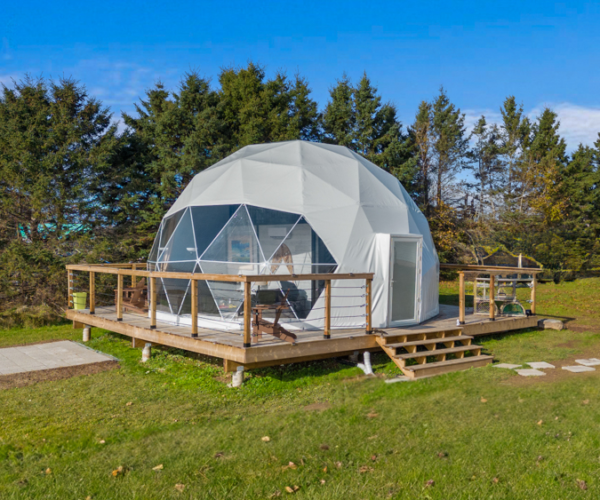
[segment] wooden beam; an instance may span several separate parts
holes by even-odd
[[[251,282],[244,282],[244,322],[243,343],[243,347],[247,348],[251,346]]]
[[[537,280],[535,275],[532,276],[531,298],[531,311],[533,315],[536,315],[536,298]]]
[[[157,287],[156,282],[157,278],[150,278],[150,286],[151,284],[150,293],[151,297],[150,306],[150,314],[151,312],[150,321],[150,329],[156,329],[156,317],[157,295]]]
[[[67,304],[68,304],[67,308],[73,308],[74,306],[73,300],[74,274],[72,270],[67,270],[68,292],[68,300]]]
[[[122,321],[123,315],[123,275],[118,274],[117,279],[117,302],[116,306],[117,314],[117,321]]]
[[[364,281],[366,281],[366,333],[371,335],[372,331],[372,278],[368,278]]]
[[[455,270],[472,271],[479,271],[483,273],[487,271],[496,271],[512,272],[520,274],[533,274],[545,272],[543,269],[535,268],[525,268],[502,266],[484,266],[474,265],[452,264],[440,264],[441,269]]]
[[[95,272],[91,271],[89,273],[89,296],[90,294],[89,303],[89,313],[91,314],[95,314]]]
[[[136,276],[137,275],[133,274],[131,276],[131,287],[135,287],[136,285]],[[137,264],[132,264],[131,270],[135,271],[137,270]]]
[[[277,281],[309,281],[344,280],[357,280],[372,279],[375,273],[353,273],[337,274],[333,273],[321,274],[316,273],[314,274],[302,274],[298,275],[294,274],[286,275],[277,275]],[[243,281],[252,282],[268,282],[273,281],[272,275],[242,275]]]
[[[191,333],[192,337],[198,337],[198,286],[199,284],[197,280],[192,279],[190,283],[191,291]]]
[[[331,339],[331,280],[325,280],[325,312],[324,335],[324,339]]]
[[[495,275],[490,273],[489,290],[489,318],[491,321],[495,321]]]
[[[459,274],[459,322],[461,325],[465,324],[465,279],[464,272],[460,271]]]
[[[225,359],[223,361],[224,371],[227,373],[235,372],[239,366],[244,366],[244,365],[231,360]]]

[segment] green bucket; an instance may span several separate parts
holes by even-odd
[[[77,292],[73,293],[73,308],[77,310],[81,310],[86,309],[87,296],[87,292]]]

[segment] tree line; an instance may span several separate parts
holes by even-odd
[[[483,115],[468,132],[464,115],[442,87],[434,99],[423,101],[406,124],[401,122],[395,105],[385,101],[366,74],[355,83],[345,75],[332,85],[326,105],[320,109],[305,78],[280,72],[268,78],[263,67],[250,62],[247,67],[222,69],[216,84],[194,72],[185,75],[175,90],[157,82],[135,105],[135,112],[120,116],[125,127],[120,131],[109,109],[73,79],[50,80],[27,77],[2,87],[0,106],[0,308],[23,304],[49,304],[59,310],[66,293],[64,265],[69,262],[145,261],[161,219],[194,175],[248,144],[300,139],[343,145],[360,154],[398,178],[427,217],[442,262],[475,262],[478,247],[504,248],[533,257],[549,268],[583,271],[600,266],[600,138],[593,147],[581,145],[568,155],[565,140],[559,136],[557,114],[548,108],[532,120],[514,96],[507,97],[500,107],[502,121],[492,124]]]

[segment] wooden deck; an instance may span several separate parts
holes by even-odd
[[[123,312],[121,321],[117,321],[116,307],[97,307],[94,315],[87,310],[67,309],[66,316],[78,327],[85,325],[101,328],[150,343],[178,348],[223,359],[227,371],[234,370],[236,366],[242,365],[247,369],[349,355],[355,351],[382,350],[376,339],[405,334],[429,333],[462,330],[463,335],[476,336],[508,332],[537,326],[538,317],[499,317],[491,321],[484,315],[466,314],[464,325],[457,326],[458,308],[454,306],[440,305],[440,315],[419,325],[410,327],[377,329],[371,334],[366,334],[365,329],[331,329],[331,339],[323,339],[323,331],[300,331],[294,345],[266,335],[249,347],[243,347],[244,339],[240,333],[198,328],[198,337],[192,337],[190,326],[178,326],[158,321],[155,329],[150,329],[151,319],[138,314]]]

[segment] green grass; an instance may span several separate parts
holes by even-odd
[[[121,369],[0,392],[0,499],[163,499],[167,498],[246,499],[293,496],[284,487],[298,485],[297,498],[347,499],[416,498],[570,499],[600,496],[600,386],[597,374],[560,374],[552,380],[524,380],[508,371],[487,367],[409,383],[385,384],[381,378],[366,379],[359,370],[333,360],[253,371],[241,389],[227,389],[221,365],[174,350],[154,351],[150,363],[140,364],[141,352],[119,335],[94,329],[90,347],[120,358]],[[577,332],[534,331],[483,340],[485,346],[501,362],[554,361],[582,354],[600,356],[600,336],[597,330],[599,278],[539,287],[539,313],[576,318]],[[0,346],[62,338],[78,340],[82,331],[66,326],[0,331]],[[388,376],[399,372],[384,356],[375,356],[375,372]],[[450,302],[456,294],[456,284],[441,283],[442,302]],[[322,411],[306,411],[305,406],[322,402]],[[111,472],[121,465],[126,473],[113,477]],[[578,488],[577,480],[586,480],[588,491]],[[182,493],[175,489],[175,484],[186,485]],[[298,467],[284,469],[291,461]],[[151,469],[162,463],[162,471]]]

